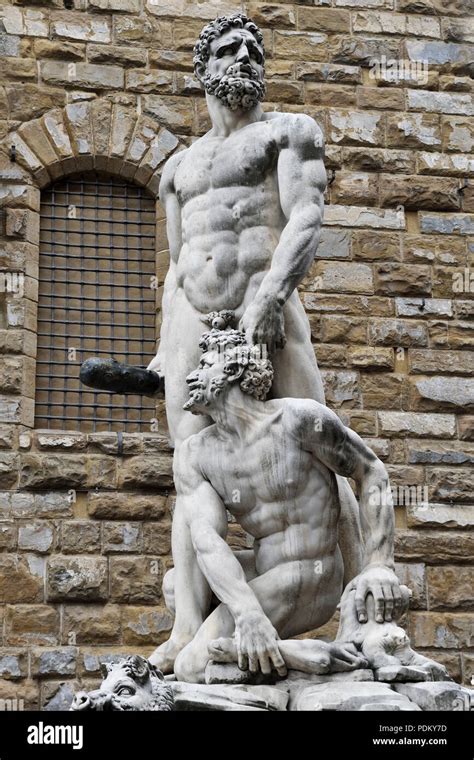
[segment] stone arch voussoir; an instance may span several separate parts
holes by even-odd
[[[178,137],[151,117],[138,113],[136,107],[111,101],[107,98],[98,98],[90,101],[79,101],[60,108],[52,109],[39,118],[26,122],[8,135],[3,142],[3,149],[9,153],[14,145],[17,162],[32,176],[32,183],[41,189],[63,176],[73,173],[95,169],[123,177],[144,186],[156,197],[158,193],[159,180],[163,163],[180,145]]]

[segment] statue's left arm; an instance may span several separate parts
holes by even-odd
[[[394,522],[393,503],[389,479],[385,466],[356,433],[343,425],[335,413],[316,402],[305,402],[305,411],[301,416],[302,422],[301,426],[304,448],[310,449],[318,459],[336,474],[354,479],[358,489],[362,528],[365,545],[365,557],[362,573],[357,577],[355,601],[359,622],[367,621],[366,596],[370,591],[375,599],[375,614],[377,622],[392,620],[394,609],[398,609],[402,601],[398,578],[394,571]]]
[[[291,116],[284,129],[280,126],[274,128],[282,131],[278,138],[280,149],[277,167],[277,175],[280,207],[286,221],[272,259],[271,266],[262,281],[254,299],[242,317],[241,328],[246,332],[247,340],[252,343],[266,343],[271,350],[283,347],[285,340],[283,314],[283,307],[290,295],[303,279],[312,264],[319,240],[323,214],[326,174],[323,161],[324,143],[321,130],[312,118],[303,114]]]

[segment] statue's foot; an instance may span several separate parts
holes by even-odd
[[[334,642],[329,644],[329,648],[331,659],[331,664],[330,668],[331,672],[339,672],[352,670],[369,667],[369,662],[362,654],[352,642]]]
[[[165,675],[173,673],[175,661],[178,655],[189,641],[178,641],[171,638],[169,640],[157,647],[147,660]]]
[[[235,663],[238,659],[237,650],[234,638],[219,638],[210,642],[208,646],[208,651],[212,660],[216,662],[225,663]]]

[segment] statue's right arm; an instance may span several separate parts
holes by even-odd
[[[283,676],[287,672],[277,644],[278,634],[263,610],[253,590],[247,582],[242,566],[225,540],[227,529],[227,517],[224,503],[209,481],[205,478],[199,466],[197,449],[203,451],[199,436],[193,436],[186,440],[176,453],[175,480],[179,482],[181,505],[184,509],[198,565],[218,599],[227,606],[235,621],[235,632],[239,666],[255,672],[260,668],[265,672],[270,672],[272,664]]]
[[[159,196],[166,215],[166,223],[167,235],[170,253],[170,264],[164,283],[161,310],[162,319],[159,348],[156,355],[146,369],[157,371],[162,377],[164,373],[168,340],[167,331],[172,304],[177,288],[176,267],[182,245],[181,224],[181,211],[174,185],[174,177],[177,167],[182,159],[185,150],[172,156],[165,165],[160,183]]]
[[[227,529],[227,518],[225,506],[220,497],[209,481],[203,475],[198,462],[197,436],[193,436],[184,443],[175,454],[177,461],[175,467],[175,478],[179,484],[181,501],[190,530],[191,538],[199,566],[219,600],[227,605],[237,621],[245,611],[254,610],[263,614],[261,606],[246,580],[242,567],[225,540]]]

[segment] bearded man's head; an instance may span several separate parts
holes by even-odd
[[[233,384],[238,384],[242,392],[260,401],[264,401],[271,387],[273,379],[273,368],[271,362],[266,355],[266,347],[259,345],[248,346],[244,333],[234,329],[222,330],[214,328],[203,334],[199,345],[203,352],[198,368],[186,378],[190,396],[183,408],[196,414],[212,414],[212,408],[218,399],[230,389]]]
[[[265,54],[262,33],[255,23],[244,14],[237,13],[227,17],[222,15],[204,27],[194,48],[194,67],[196,75],[203,85],[207,93],[216,97],[227,107],[232,110],[242,109],[249,110],[262,100],[265,94],[264,71]]]

